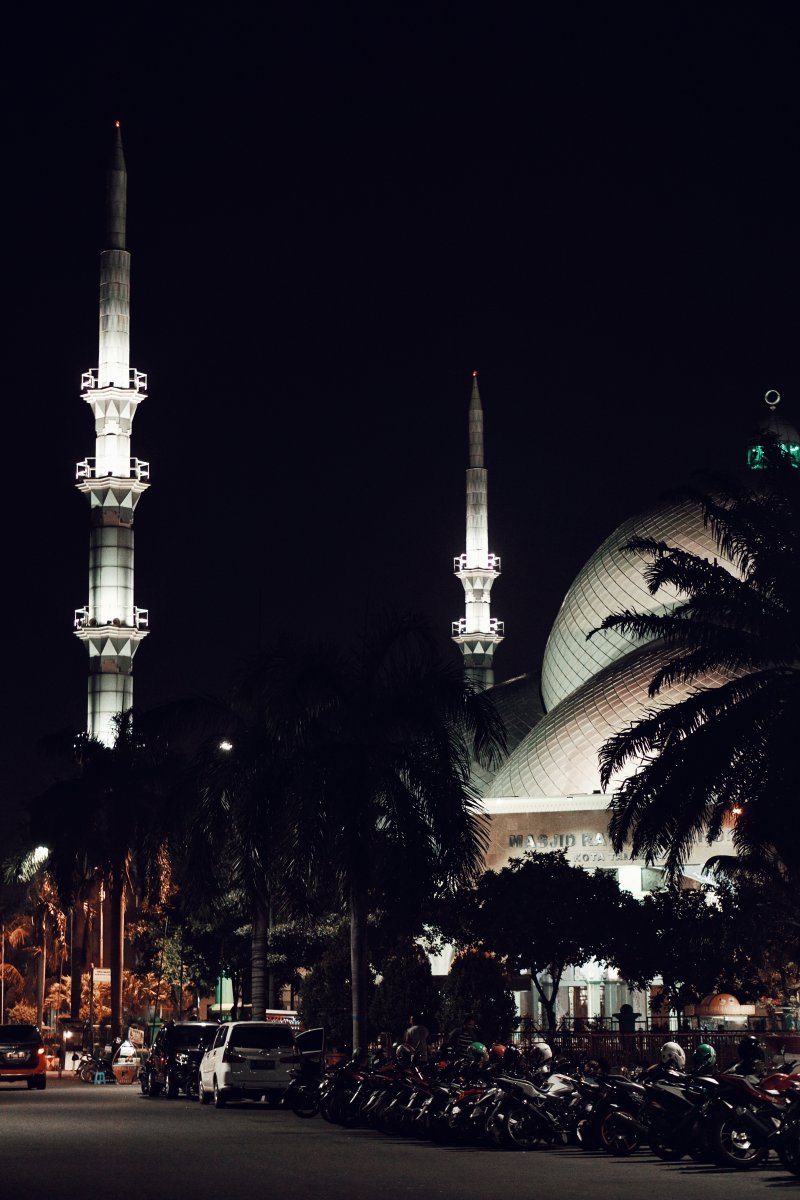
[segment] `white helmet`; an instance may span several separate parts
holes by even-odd
[[[685,1070],[686,1060],[685,1050],[677,1042],[667,1042],[662,1047],[660,1053],[660,1057],[662,1065],[681,1071]]]
[[[530,1054],[530,1060],[532,1065],[541,1066],[550,1061],[553,1056],[551,1047],[545,1041],[536,1041],[532,1043]]]

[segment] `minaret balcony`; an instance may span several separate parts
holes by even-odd
[[[469,631],[470,636],[478,638],[482,635],[496,637],[504,637],[504,621],[494,618],[489,618],[488,631],[478,630]],[[452,637],[462,637],[468,634],[466,617],[452,622]]]
[[[140,482],[150,481],[150,462],[131,457],[129,461],[128,476],[117,476],[111,472],[99,473],[97,469],[97,458],[86,458],[76,464],[76,481],[93,480],[104,478],[125,478],[134,479]]]
[[[453,569],[455,574],[459,574],[468,571],[487,571],[498,575],[501,571],[501,556],[489,553],[486,560],[487,564],[485,567],[478,566],[474,567],[467,567],[468,557],[466,552],[458,556],[455,556]]]
[[[138,393],[145,393],[147,389],[147,373],[141,372],[134,368],[129,368],[129,378],[124,387],[136,391]],[[91,391],[98,388],[98,368],[93,368],[81,374],[81,392]],[[115,382],[110,387],[122,387],[124,386]]]
[[[74,609],[74,630],[79,631],[94,628],[129,628],[118,618],[111,619],[104,622],[98,621],[94,618],[90,619],[88,605]],[[134,607],[133,614],[133,628],[140,630],[149,630],[149,610],[145,608]]]

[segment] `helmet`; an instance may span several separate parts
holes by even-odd
[[[715,1068],[717,1060],[717,1055],[715,1049],[707,1043],[701,1043],[696,1048],[693,1055],[692,1064],[692,1068],[694,1072],[705,1071],[711,1071]]]
[[[485,1045],[481,1042],[475,1041],[469,1047],[468,1054],[478,1065],[485,1065],[489,1060],[489,1053]]]
[[[507,1048],[504,1044],[496,1043],[491,1046],[490,1057],[494,1060],[500,1062],[504,1060]]]
[[[395,1060],[402,1066],[406,1066],[410,1065],[412,1057],[412,1051],[410,1047],[404,1043],[396,1044],[395,1051]]]
[[[764,1058],[764,1049],[756,1036],[752,1035],[748,1035],[741,1040],[738,1045],[738,1052],[741,1058],[744,1060],[753,1062]]]
[[[515,1045],[507,1046],[503,1058],[504,1065],[508,1070],[512,1070],[518,1069],[522,1055],[519,1049]]]
[[[541,1066],[550,1061],[553,1057],[551,1048],[545,1041],[536,1041],[531,1045],[530,1058],[532,1065]]]
[[[684,1049],[677,1042],[667,1042],[662,1047],[660,1053],[660,1058],[662,1065],[681,1071],[685,1070],[686,1062],[686,1057]]]

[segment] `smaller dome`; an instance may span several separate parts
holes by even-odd
[[[741,1005],[737,998],[730,994],[723,993],[706,995],[698,1007],[700,1013],[711,1016],[722,1016],[739,1012]]]

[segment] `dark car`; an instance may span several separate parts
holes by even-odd
[[[27,1024],[2,1024],[0,1028],[0,1082],[18,1082],[25,1080],[29,1089],[46,1089],[47,1055],[41,1034],[36,1026]]]
[[[157,1096],[162,1093],[171,1099],[177,1097],[181,1091],[188,1096],[196,1096],[198,1068],[204,1048],[210,1044],[218,1028],[218,1022],[188,1021],[167,1024],[159,1030],[147,1061],[140,1070],[140,1080],[142,1093],[147,1096]]]

